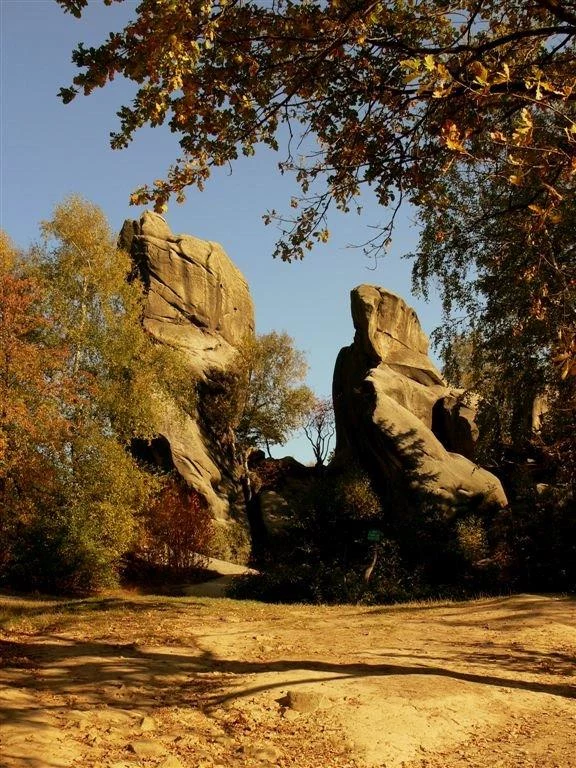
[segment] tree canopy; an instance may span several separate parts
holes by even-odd
[[[454,162],[497,173],[515,187],[528,187],[535,217],[554,218],[562,185],[570,181],[576,168],[574,104],[574,44],[576,11],[571,3],[554,0],[462,0],[416,0],[412,2],[373,0],[189,0],[140,0],[134,20],[96,47],[77,46],[72,59],[81,70],[71,86],[60,90],[64,102],[102,86],[119,74],[139,86],[133,102],[119,110],[120,128],[112,137],[112,147],[125,147],[140,127],[165,123],[179,136],[183,154],[164,179],[134,192],[134,202],[152,201],[162,210],[172,192],[181,199],[187,185],[204,185],[212,167],[233,162],[241,151],[249,155],[260,142],[277,149],[280,124],[287,124],[287,148],[281,171],[294,171],[302,188],[303,200],[279,247],[279,254],[287,260],[301,255],[313,238],[326,239],[325,216],[332,203],[347,210],[363,185],[371,185],[384,207],[406,198],[419,205],[442,204],[436,181]],[[64,9],[79,17],[88,0],[57,0]],[[390,230],[384,225],[374,244],[382,246]]]
[[[269,451],[271,445],[283,445],[294,431],[301,427],[312,405],[314,397],[310,389],[302,383],[306,375],[308,367],[303,353],[295,348],[293,338],[286,333],[273,331],[247,340],[240,352],[239,367],[240,371],[239,384],[240,399],[239,414],[235,431],[237,442],[243,451],[264,447]]]
[[[128,450],[132,439],[153,436],[157,412],[156,391],[168,364],[141,326],[142,285],[128,280],[132,267],[129,256],[120,250],[101,210],[75,196],[57,206],[51,219],[42,225],[45,242],[31,253],[19,256],[3,234],[0,239],[0,549],[0,577],[24,587],[87,592],[115,581],[119,559],[132,542],[140,514],[157,486],[155,478],[135,461]]]

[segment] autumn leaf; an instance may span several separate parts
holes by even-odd
[[[458,127],[452,120],[447,120],[443,125],[441,131],[441,137],[446,147],[451,150],[461,152],[466,152],[462,142],[460,129]]]

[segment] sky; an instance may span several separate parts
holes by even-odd
[[[79,97],[66,106],[56,97],[60,87],[69,85],[76,71],[70,53],[79,42],[96,45],[133,15],[137,0],[105,7],[102,0],[92,0],[80,21],[64,13],[54,0],[0,0],[0,227],[23,249],[39,238],[38,222],[50,218],[54,207],[68,195],[79,194],[102,208],[114,229],[119,230],[125,218],[138,218],[144,209],[129,205],[129,195],[135,188],[162,176],[179,151],[176,137],[164,128],[142,129],[127,150],[113,151],[109,145],[109,134],[118,127],[117,110],[135,94],[132,84],[117,80],[87,97]],[[339,349],[354,340],[349,305],[350,290],[361,283],[380,285],[399,294],[415,309],[427,334],[441,322],[440,302],[432,297],[429,304],[411,294],[411,263],[402,257],[417,247],[418,230],[408,209],[400,217],[389,253],[376,263],[354,247],[370,238],[385,214],[369,196],[362,198],[363,214],[335,214],[329,222],[330,241],[317,247],[302,261],[288,264],[271,257],[279,231],[263,225],[262,216],[269,208],[288,212],[290,196],[298,191],[294,182],[276,171],[282,155],[262,150],[252,158],[242,158],[231,170],[218,169],[203,192],[189,190],[185,204],[171,203],[165,217],[173,231],[220,242],[247,279],[255,305],[257,332],[286,331],[295,339],[295,346],[305,352],[309,365],[308,385],[322,398],[330,395],[334,364]],[[312,452],[303,436],[273,450],[274,456],[293,455],[302,461],[312,461]]]

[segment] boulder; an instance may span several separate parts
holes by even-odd
[[[501,483],[495,476],[472,461],[477,434],[473,409],[463,402],[461,392],[447,386],[440,373],[428,356],[428,340],[421,327],[416,314],[400,297],[380,287],[362,284],[351,292],[351,303],[355,334],[353,345],[341,350],[335,366],[333,391],[337,438],[334,462],[344,466],[357,458],[378,482],[389,485],[405,481],[452,502],[463,496],[483,495],[487,500],[505,506],[507,502]]]
[[[143,321],[144,326],[157,341],[180,351],[198,383],[199,398],[209,399],[213,389],[216,396],[221,396],[222,381],[233,369],[238,350],[244,339],[254,334],[254,310],[248,286],[242,274],[218,244],[189,236],[173,234],[162,216],[146,211],[139,221],[125,221],[118,244],[130,253],[138,272],[146,287]],[[238,480],[239,474],[230,442],[215,440],[205,419],[206,409],[200,401],[195,413],[185,414],[174,404],[161,399],[159,435],[155,446],[168,444],[171,463],[189,486],[201,494],[215,519],[225,523],[231,520],[230,498],[241,496]]]

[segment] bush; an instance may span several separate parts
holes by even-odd
[[[3,548],[1,578],[6,585],[17,589],[80,595],[93,593],[117,585],[121,557],[133,543],[136,526],[136,516],[145,504],[156,480],[141,469],[114,439],[101,438],[98,442],[75,440],[67,453],[43,456],[43,475],[31,472],[4,484],[2,499],[6,505],[0,526],[0,544]]]
[[[576,516],[574,512],[574,500],[562,488],[542,487],[538,489],[526,488],[508,509],[502,511],[493,521],[489,530],[493,551],[493,567],[498,573],[499,579],[509,584],[511,588],[524,591],[560,591],[572,593],[576,592]]]
[[[385,508],[366,474],[354,466],[343,475],[335,477],[329,473],[317,479],[302,496],[299,504],[291,504],[296,514],[281,536],[276,538],[274,551],[261,564],[263,574],[244,579],[235,587],[234,594],[268,601],[328,603],[389,603],[418,599],[463,597],[498,590],[502,584],[495,578],[495,568],[478,567],[479,562],[489,557],[494,547],[488,532],[493,513],[480,498],[461,499],[449,517],[445,501],[428,494],[397,499],[388,492]]]
[[[36,514],[33,518],[19,524],[14,532],[9,562],[4,572],[5,580],[11,587],[25,591],[37,591],[54,594],[87,595],[115,586],[117,582],[120,553],[102,545],[101,541],[82,531],[78,520],[74,521],[68,509],[56,514],[51,510]]]
[[[472,516],[456,521],[456,535],[458,546],[465,560],[469,563],[474,564],[486,558],[488,554],[488,547],[487,536],[484,523],[479,517],[472,515]]]
[[[352,519],[361,520],[374,520],[382,516],[382,503],[373,489],[372,484],[368,476],[358,468],[353,468],[337,483],[334,490],[335,502],[338,506],[341,514]]]
[[[279,563],[275,568],[258,574],[249,574],[237,577],[228,591],[228,596],[240,599],[250,599],[270,603],[307,603],[314,602],[312,590],[310,584],[310,566],[306,564],[301,564],[297,568],[290,564]]]
[[[170,475],[143,518],[143,523],[136,553],[145,562],[162,567],[172,574],[185,573],[191,569],[206,566],[206,558],[214,533],[213,521],[204,499],[193,489],[189,488],[178,475]]]
[[[250,561],[251,551],[251,540],[249,531],[245,525],[233,520],[223,522],[215,522],[213,526],[213,534],[210,541],[209,548],[209,554],[213,557],[241,564],[246,564]]]

